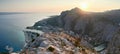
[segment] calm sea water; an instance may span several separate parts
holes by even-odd
[[[6,51],[5,47],[8,46],[15,48],[14,49],[14,51],[20,51],[20,49],[22,49],[24,45],[25,41],[23,40],[25,40],[24,33],[22,32],[25,27],[27,26],[31,26],[36,22],[40,20],[48,17],[49,16],[57,14],[55,13],[30,13],[24,14],[26,13],[20,14],[12,14],[8,13],[10,14],[0,14],[0,53],[2,51]]]

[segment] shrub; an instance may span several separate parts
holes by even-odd
[[[34,39],[33,38],[31,42],[34,42],[36,40]]]
[[[48,49],[49,51],[53,52],[55,49],[54,48],[50,46]]]

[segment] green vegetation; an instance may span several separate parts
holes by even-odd
[[[47,24],[50,25],[54,26],[58,26],[58,20],[57,22],[58,16],[53,16],[55,17],[51,17],[51,18],[47,20]]]
[[[33,38],[31,42],[34,42],[36,40],[34,39]]]
[[[54,52],[52,51],[56,50],[54,48],[50,46],[48,49],[48,51]]]
[[[80,42],[79,41],[75,41],[75,46],[80,46]]]
[[[38,32],[37,34],[36,32],[38,38],[39,35]]]
[[[34,27],[39,26],[43,26],[47,25],[58,26],[58,16],[50,16],[50,18],[49,19],[45,19],[36,23],[35,23]],[[45,22],[44,23],[44,21],[45,21]]]
[[[61,42],[62,47],[63,46],[65,46],[67,45],[63,42]]]
[[[34,27],[26,27],[26,29],[34,29]]]

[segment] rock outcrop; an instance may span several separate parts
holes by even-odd
[[[93,54],[91,53],[97,54],[97,52],[92,49],[93,46],[86,41],[84,40],[79,39],[78,36],[72,36],[67,33],[63,31],[57,32],[48,32],[42,33],[42,31],[36,32],[36,30],[24,30],[25,36],[29,38],[26,38],[26,44],[22,52],[20,53],[22,54],[26,53],[27,54],[81,54],[79,53],[86,54]]]
[[[42,50],[48,51],[50,50],[46,50],[50,47],[48,47],[51,44],[50,49],[54,50],[52,49],[56,50],[55,53],[59,51],[59,54],[61,54],[65,50],[69,49],[69,51],[70,53],[67,54],[73,53],[74,54],[74,52],[77,48],[77,51],[76,53],[82,53],[82,51],[88,51],[85,53],[89,54],[93,53],[110,54],[120,54],[120,43],[119,38],[120,32],[119,34],[120,22],[120,10],[116,10],[101,12],[102,13],[96,12],[87,12],[83,11],[78,8],[73,8],[75,9],[64,11],[60,14],[62,15],[57,16],[53,16],[47,19],[44,19],[41,21],[36,22],[32,27],[27,27],[27,29],[36,30],[38,30],[44,32],[45,34],[41,36],[42,35],[34,35],[39,37],[31,39],[32,43],[29,41],[28,41],[26,46],[25,47],[26,49],[33,48],[31,49],[36,48],[41,47],[39,46],[45,47],[45,49]],[[83,47],[82,49],[82,50],[78,50],[80,48],[79,46]],[[27,35],[29,39],[29,37],[32,35]],[[60,45],[65,45],[65,49],[63,46]],[[77,47],[76,44],[76,40],[77,42]],[[63,42],[65,43],[61,43],[61,41]],[[63,32],[62,34],[60,33]],[[32,33],[34,33],[33,31]],[[28,32],[27,34],[29,34]],[[41,50],[38,51],[41,51],[42,49]],[[67,52],[66,50],[65,52]],[[26,34],[26,31],[25,32]],[[43,37],[45,38],[42,38]]]

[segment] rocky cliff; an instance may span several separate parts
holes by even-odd
[[[51,16],[50,18],[46,19],[44,19],[41,21],[36,22],[32,27],[27,27],[27,29],[36,30],[38,30],[43,32],[46,34],[42,35],[44,38],[45,36],[46,41],[40,42],[36,40],[42,40],[40,35],[36,35],[34,36],[39,36],[35,38],[33,39],[29,39],[31,40],[35,43],[39,44],[38,45],[34,44],[29,41],[27,43],[26,48],[27,50],[29,47],[32,48],[37,48],[41,46],[41,44],[45,44],[46,45],[45,43],[51,41],[52,44],[49,43],[48,45],[53,45],[50,47],[56,48],[60,49],[59,50],[55,49],[60,52],[59,53],[59,54],[63,54],[61,53],[64,52],[68,47],[70,52],[74,54],[76,53],[75,49],[83,49],[81,50],[77,50],[78,54],[83,52],[84,51],[88,51],[85,53],[90,54],[92,53],[97,54],[97,53],[104,54],[120,54],[120,42],[119,38],[120,32],[120,10],[114,10],[102,12],[87,12],[83,11],[78,8],[73,8],[75,9],[64,11],[59,15],[57,16]],[[62,43],[61,42],[61,41],[65,42],[64,44]],[[65,45],[65,49],[63,46],[60,45]],[[27,46],[28,45],[32,45],[34,46]],[[31,34],[32,33],[28,33],[26,34]],[[77,47],[76,44],[76,40],[77,42]],[[49,49],[49,47],[47,48],[44,49]],[[29,35],[27,36],[31,37]],[[37,38],[39,37],[40,37],[41,38]],[[52,39],[54,40],[49,40]],[[24,32],[26,33],[26,31]],[[61,33],[62,31],[62,35]],[[70,54],[69,52],[68,54]],[[66,46],[67,45],[69,46]]]

